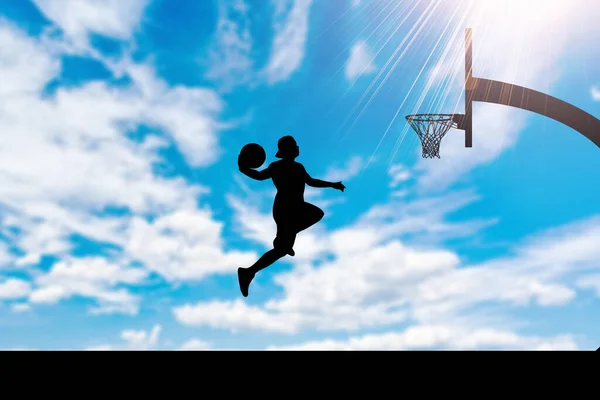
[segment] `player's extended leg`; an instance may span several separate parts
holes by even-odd
[[[241,292],[244,297],[248,297],[248,292],[249,286],[255,275],[259,271],[271,265],[281,258],[287,254],[281,250],[273,249],[263,254],[251,267],[247,268],[238,268],[238,280]]]
[[[248,297],[248,288],[256,273],[268,267],[287,254],[294,256],[293,247],[296,236],[292,225],[286,218],[278,218],[277,223],[277,235],[273,243],[274,248],[265,253],[255,264],[248,268],[238,268],[238,280],[243,297]]]

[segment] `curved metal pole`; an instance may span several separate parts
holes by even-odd
[[[471,78],[471,82],[467,82],[467,96],[471,96],[471,101],[485,102],[505,105],[530,111],[556,120],[577,131],[600,147],[600,120],[590,114],[571,104],[546,94],[528,88],[493,80],[478,78]]]

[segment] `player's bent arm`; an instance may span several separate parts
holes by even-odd
[[[260,181],[266,180],[271,178],[271,172],[269,168],[266,168],[260,171],[253,169],[240,167],[240,172],[253,179]]]

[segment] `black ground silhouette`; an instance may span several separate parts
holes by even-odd
[[[240,172],[253,179],[261,181],[271,178],[277,190],[274,201],[272,214],[277,227],[277,233],[273,243],[273,248],[261,256],[257,262],[248,268],[238,268],[238,278],[241,292],[244,297],[248,296],[249,285],[257,273],[286,255],[295,256],[293,248],[297,234],[319,222],[324,217],[324,212],[318,207],[304,200],[305,185],[317,188],[333,188],[344,192],[345,186],[340,182],[329,182],[313,178],[309,175],[302,164],[295,161],[299,154],[299,148],[293,136],[284,136],[278,140],[278,150],[275,156],[280,158],[261,171],[255,170],[265,161],[265,153],[261,146],[254,143],[244,146],[238,158],[238,165]]]

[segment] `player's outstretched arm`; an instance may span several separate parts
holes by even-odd
[[[240,172],[253,179],[260,181],[266,180],[271,178],[271,173],[270,166],[262,170],[258,170],[245,167],[243,167],[241,163],[238,161],[238,165]]]
[[[345,186],[341,181],[339,182],[331,182],[312,178],[307,181],[307,185],[317,188],[333,188],[339,190],[343,192],[346,187]]]
[[[306,174],[306,184],[309,186],[317,188],[333,188],[339,190],[343,192],[345,188],[345,186],[341,183],[343,182],[331,182],[313,178],[307,173]]]

